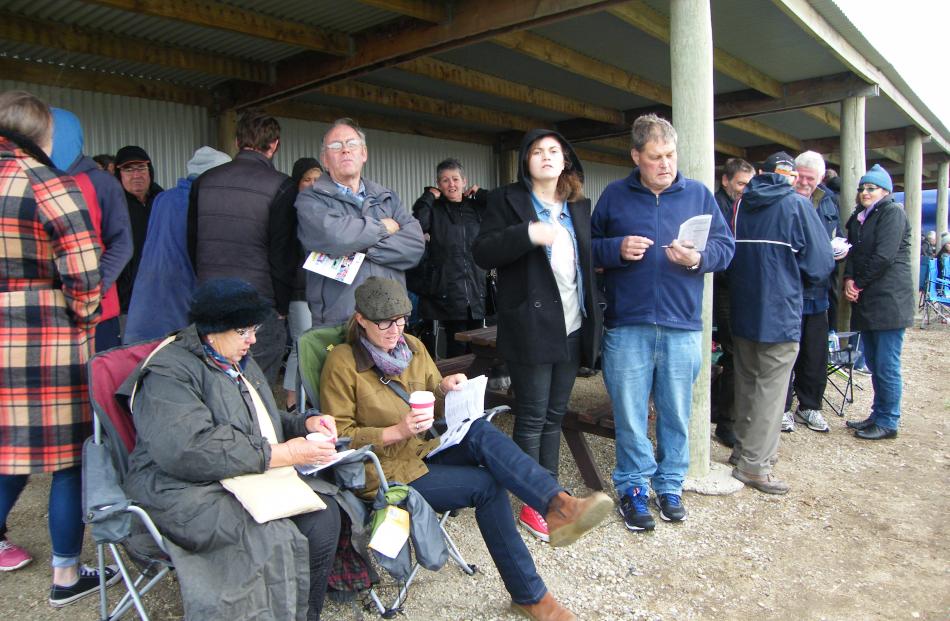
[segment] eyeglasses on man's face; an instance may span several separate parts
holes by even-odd
[[[360,139],[354,138],[344,141],[336,141],[325,144],[324,147],[329,152],[337,153],[341,151],[345,148],[349,151],[353,151],[363,146],[363,141]]]
[[[148,164],[135,164],[121,167],[119,172],[131,175],[132,174],[140,174],[144,173],[148,171]]]
[[[378,321],[373,321],[379,330],[384,331],[389,330],[392,326],[403,327],[408,323],[408,316],[401,316],[394,319],[389,319]]]
[[[859,188],[859,193],[872,193],[880,189],[878,186],[872,185],[865,185],[860,187]]]
[[[261,328],[262,324],[257,324],[250,327],[242,328],[238,328],[234,331],[241,337],[246,339],[250,336],[255,335]]]

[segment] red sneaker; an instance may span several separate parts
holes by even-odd
[[[33,559],[24,549],[10,542],[5,538],[0,541],[0,571],[12,571],[20,568],[30,563]]]
[[[539,513],[529,506],[525,505],[521,511],[518,520],[520,524],[534,536],[544,542],[549,542],[549,531],[547,522]]]

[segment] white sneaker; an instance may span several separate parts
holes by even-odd
[[[795,422],[793,414],[791,411],[785,411],[782,418],[781,429],[782,432],[795,432]]]
[[[799,409],[795,413],[795,419],[804,424],[810,429],[819,432],[829,432],[829,426],[819,410]]]

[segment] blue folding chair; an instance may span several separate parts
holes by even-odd
[[[921,329],[925,328],[931,324],[931,314],[939,321],[945,324],[950,323],[950,256],[944,255],[942,259],[942,278],[938,271],[937,259],[930,259],[928,264],[927,281],[925,285],[923,305],[923,316],[921,320]]]

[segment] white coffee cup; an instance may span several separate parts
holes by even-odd
[[[336,439],[335,437],[330,435],[318,432],[314,432],[306,435],[306,439],[309,441],[318,442],[324,442],[328,441],[334,443]]]
[[[409,403],[413,414],[417,417],[425,417],[424,422],[420,422],[420,427],[416,430],[421,432],[429,429],[432,425],[434,417],[434,413],[435,395],[430,391],[413,391],[410,396]]]

